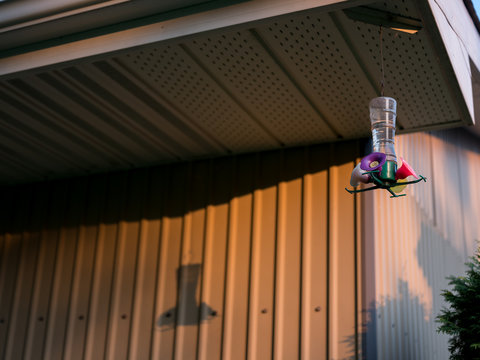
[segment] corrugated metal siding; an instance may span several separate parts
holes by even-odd
[[[353,142],[232,157],[7,188],[2,191],[0,247],[0,357],[6,359],[228,359],[320,359],[353,357],[359,348],[358,311],[362,305],[356,285],[360,283],[357,220],[359,209],[356,199],[343,189],[358,154],[358,144]]]
[[[428,182],[407,187],[408,197],[390,199],[387,192],[377,192],[367,195],[373,204],[372,213],[374,224],[375,264],[375,296],[369,313],[375,315],[369,321],[376,329],[377,359],[448,359],[447,337],[436,332],[435,318],[444,304],[440,292],[448,287],[447,276],[464,274],[465,270],[464,262],[474,253],[476,243],[480,238],[480,228],[478,221],[480,214],[480,191],[477,184],[480,173],[480,145],[477,139],[464,130],[457,130],[398,136],[396,145],[397,153],[402,156],[421,174],[428,178]]]

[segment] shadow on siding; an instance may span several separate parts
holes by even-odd
[[[198,304],[197,300],[198,296],[197,291],[201,273],[201,264],[188,264],[180,267],[177,271],[177,276],[179,292],[178,306],[169,309],[161,314],[156,321],[156,326],[162,331],[166,331],[174,328],[177,326],[198,326],[200,322],[210,320],[217,316],[217,311],[212,308],[205,303]]]
[[[355,161],[362,154],[365,147],[366,140],[356,140],[251,154],[240,155],[117,172],[14,186],[0,187],[0,217],[0,231],[12,233],[53,229],[83,225],[111,224],[121,221],[137,221],[143,219],[155,219],[182,216],[188,212],[208,206],[228,203],[232,198],[277,185],[282,182],[300,178],[304,175],[330,169],[330,167]],[[345,186],[349,185],[349,179],[345,179]]]
[[[401,280],[398,283],[398,298],[388,297],[376,303],[371,303],[368,308],[362,311],[362,317],[361,332],[357,335],[361,338],[362,347],[361,354],[356,355],[355,334],[351,335],[343,340],[350,350],[350,355],[341,360],[366,359],[370,360],[379,359],[415,359],[420,354],[422,354],[422,344],[423,332],[428,322],[424,320],[426,315],[420,299],[409,292],[408,283]],[[386,341],[377,341],[377,339],[382,339]]]

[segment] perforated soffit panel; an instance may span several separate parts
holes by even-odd
[[[246,27],[223,29],[169,42],[152,44],[116,54],[4,79],[0,84],[0,157],[0,178],[2,183],[10,183],[81,174],[199,158],[370,136],[368,102],[380,93],[380,55],[378,27],[350,20],[342,11],[326,13],[318,9],[276,18]],[[461,125],[470,120],[461,119],[457,105],[442,74],[443,69],[424,29],[414,36],[389,30],[383,30],[383,46],[385,77],[385,95],[398,99],[398,127],[400,132]],[[395,13],[420,18],[413,1],[391,1],[368,5]]]

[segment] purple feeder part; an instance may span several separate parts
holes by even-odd
[[[378,152],[374,152],[362,158],[360,165],[360,168],[365,171],[372,171],[380,169],[386,161],[386,154]]]

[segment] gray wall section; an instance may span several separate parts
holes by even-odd
[[[414,359],[437,360],[449,358],[448,337],[437,332],[436,317],[445,303],[441,294],[442,290],[449,288],[447,276],[464,274],[467,268],[464,264],[474,253],[480,238],[480,190],[478,186],[480,175],[480,144],[479,139],[463,129],[439,131],[398,136],[396,140],[396,154],[403,157],[418,173],[427,177],[427,182],[406,187],[407,197],[390,200],[388,193],[378,191],[365,196],[370,206],[364,210],[371,213],[376,221],[367,237],[371,250],[369,255],[374,261],[365,261],[374,281],[368,289],[364,330],[368,340],[370,333],[374,334],[368,342],[369,359],[386,359],[393,360]]]
[[[360,147],[358,141],[223,158],[5,188],[1,190],[0,250],[0,358],[7,359],[256,359],[318,359],[351,357],[361,349],[361,268],[359,200],[344,191]]]

